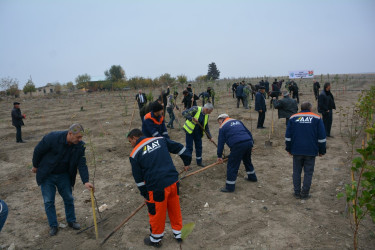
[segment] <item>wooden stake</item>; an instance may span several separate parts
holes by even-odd
[[[93,213],[94,224],[95,228],[96,240],[98,240],[98,230],[96,218],[95,205],[94,196],[93,189],[90,190],[91,197],[91,201]]]
[[[128,131],[132,130],[131,129],[134,116],[136,104],[137,102],[136,100],[134,103],[132,116]]]

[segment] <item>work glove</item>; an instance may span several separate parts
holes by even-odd
[[[24,114],[22,114],[22,116],[25,120],[26,119],[26,115]]]

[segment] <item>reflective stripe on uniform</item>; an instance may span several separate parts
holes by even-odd
[[[179,231],[172,229],[173,233],[175,238],[177,239],[181,238],[181,231]]]
[[[168,132],[164,132],[161,134],[165,135],[168,135]]]
[[[202,159],[202,157],[196,157],[197,160]]]
[[[285,138],[285,141],[291,141],[291,138]]]
[[[144,147],[142,146],[144,146],[149,143],[155,140],[163,138],[164,137],[154,137],[152,138],[146,138],[142,140],[142,141],[138,143],[131,153],[130,156],[130,157],[134,158],[138,151]]]
[[[225,119],[222,124],[221,124],[219,128],[222,128],[227,122],[235,120],[236,119],[233,119],[228,117],[226,118]]]
[[[162,234],[152,234],[151,232],[150,239],[153,243],[154,242],[160,242],[162,239],[164,235],[164,231]]]
[[[250,174],[255,174],[255,170],[254,170],[250,172],[245,172],[249,175]]]
[[[154,132],[156,133],[152,134],[153,137],[159,134],[159,132]]]
[[[326,139],[322,139],[318,140],[318,143],[322,143],[326,142]]]
[[[237,182],[235,181],[230,181],[226,180],[226,184],[229,184],[233,185]]]
[[[137,187],[140,187],[145,185],[145,183],[143,182],[139,182],[141,183],[136,183]]]
[[[181,155],[186,149],[186,147],[184,147],[176,154]]]

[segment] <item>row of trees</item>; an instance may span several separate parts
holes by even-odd
[[[89,74],[78,75],[75,80],[77,89],[85,88],[93,91],[100,90],[112,90],[121,89],[125,87],[137,88],[144,87],[156,87],[162,85],[169,85],[173,83],[178,83],[183,84],[187,83],[187,76],[183,75],[183,74],[173,77],[168,73],[166,73],[154,79],[150,78],[146,78],[138,76],[127,79],[125,73],[124,69],[119,65],[112,65],[110,69],[104,72],[106,79],[105,81],[91,81],[91,78]],[[205,81],[217,80],[220,76],[220,72],[217,68],[216,64],[214,62],[208,65],[208,71],[207,75],[202,75],[197,77],[196,80],[200,82]]]
[[[104,72],[105,77],[105,81],[91,81],[91,76],[87,74],[79,75],[75,78],[76,87],[72,82],[68,82],[65,84],[61,84],[57,82],[53,84],[46,84],[49,85],[53,85],[56,93],[60,93],[62,89],[73,90],[76,88],[80,89],[85,88],[93,91],[100,90],[111,90],[122,89],[125,87],[137,88],[144,87],[156,87],[162,85],[169,85],[173,83],[187,84],[187,76],[182,74],[175,77],[172,77],[168,72],[162,75],[153,79],[136,76],[126,80],[125,70],[119,65],[112,65],[110,69]],[[8,78],[0,79],[0,89],[5,90],[6,95],[19,96],[20,92],[18,79]],[[208,70],[207,74],[198,76],[195,80],[199,82],[205,82],[220,79],[220,72],[217,68],[216,64],[213,62],[208,65]],[[30,95],[37,90],[31,76],[23,88],[23,92],[26,94],[30,93]]]

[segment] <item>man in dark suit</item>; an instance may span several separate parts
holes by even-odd
[[[258,113],[258,119],[257,128],[260,129],[264,129],[265,127],[263,126],[265,118],[266,109],[265,96],[264,98],[265,87],[261,87],[263,86],[259,87],[259,91],[256,93],[255,102],[255,109]]]
[[[138,94],[136,95],[135,99],[137,100],[139,108],[140,110],[147,102],[147,98],[145,94],[141,92],[143,91],[140,89]]]
[[[21,126],[24,126],[23,118],[24,119],[27,117],[23,114],[21,114],[20,105],[20,103],[18,102],[14,102],[13,104],[14,106],[11,113],[12,119],[12,125],[16,127],[16,142],[19,143],[24,143],[24,140],[23,142],[22,137]]]

